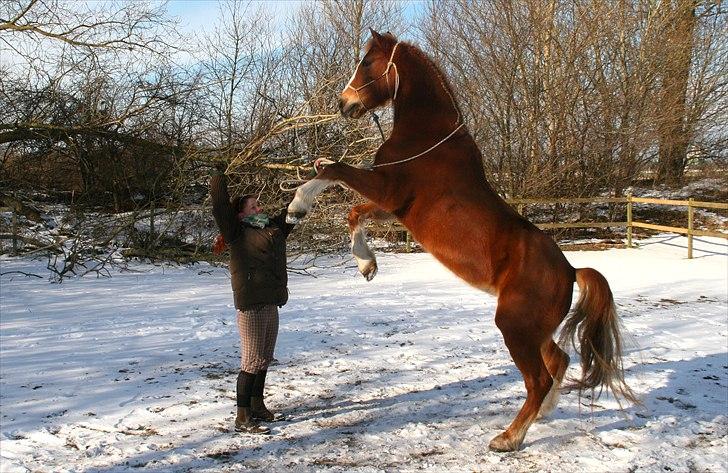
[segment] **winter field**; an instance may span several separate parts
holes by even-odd
[[[57,284],[16,273],[1,276],[0,447],[1,471],[300,471],[383,471],[728,472],[728,248],[724,239],[696,238],[695,260],[687,260],[684,237],[660,236],[640,241],[640,248],[566,253],[574,267],[591,266],[603,272],[612,286],[628,339],[627,359],[628,380],[645,405],[620,410],[614,400],[601,398],[593,409],[574,393],[565,393],[553,414],[532,426],[520,451],[506,454],[489,452],[488,441],[508,425],[525,398],[525,389],[493,322],[495,299],[462,283],[426,254],[380,254],[380,274],[367,284],[348,257],[326,261],[326,269],[313,270],[315,277],[291,274],[289,304],[282,309],[276,366],[270,367],[268,405],[287,414],[287,421],[271,424],[271,436],[252,436],[233,433],[234,387],[238,366],[238,341],[227,270],[202,264],[185,267],[138,264],[107,279],[81,278]],[[0,258],[1,269],[46,275],[45,261]],[[578,375],[578,362],[573,357],[569,374]]]

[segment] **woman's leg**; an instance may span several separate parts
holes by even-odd
[[[270,305],[265,307],[265,333],[264,337],[265,341],[262,356],[265,363],[265,367],[260,369],[256,374],[253,386],[251,401],[251,408],[253,417],[263,420],[269,421],[282,420],[283,416],[278,414],[273,413],[265,407],[264,398],[264,389],[267,372],[267,368],[273,359],[279,326],[279,319],[278,308],[274,305]]]
[[[267,366],[264,360],[266,343],[265,342],[266,329],[265,314],[256,308],[237,312],[237,320],[240,338],[241,362],[241,371],[238,376],[236,387],[237,395],[237,415],[235,423],[236,430],[251,433],[268,433],[270,429],[260,426],[254,422],[251,410],[251,400],[258,371],[261,366]]]

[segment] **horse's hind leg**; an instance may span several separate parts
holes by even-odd
[[[367,244],[365,230],[363,225],[367,219],[384,221],[393,219],[394,216],[378,207],[377,205],[370,202],[365,204],[359,205],[352,208],[348,217],[348,222],[351,238],[351,245],[352,253],[356,259],[360,273],[369,281],[376,275],[377,269],[376,257]]]
[[[557,406],[560,391],[560,387],[569,364],[569,356],[550,338],[541,348],[541,353],[545,364],[553,380],[553,384],[542,404],[537,419],[549,414]]]
[[[528,304],[524,304],[520,307],[513,307],[513,304],[504,304],[505,301],[500,300],[496,314],[496,324],[502,333],[507,347],[516,365],[522,374],[527,392],[527,399],[516,417],[505,431],[491,440],[490,449],[498,451],[513,451],[518,449],[522,443],[528,429],[537,416],[542,404],[553,384],[552,377],[545,364],[541,352],[541,347],[550,334],[545,333],[534,323],[533,318],[535,312],[529,313]]]

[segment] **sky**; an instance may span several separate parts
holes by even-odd
[[[178,18],[178,31],[187,35],[201,35],[212,30],[218,21],[220,0],[167,0],[167,11],[169,16]],[[250,6],[253,11],[259,6],[263,8],[274,23],[273,30],[279,33],[284,32],[286,20],[300,8],[314,0],[290,0],[262,1],[252,0]],[[418,15],[423,11],[426,5],[425,0],[401,0],[405,6],[404,15],[410,24],[414,24]],[[176,57],[176,62],[185,63],[198,61],[200,59],[187,52],[181,52]],[[392,32],[401,39],[412,40],[410,31]],[[378,25],[367,25],[376,29]]]
[[[170,15],[179,17],[180,27],[184,32],[204,32],[207,25],[213,25],[217,19],[218,13],[218,0],[169,0],[167,8]],[[277,0],[275,1],[261,1],[253,2],[253,5],[262,5],[271,15],[274,20],[283,23],[287,15],[304,5],[308,0]],[[415,17],[422,10],[425,4],[424,0],[406,0],[405,16]]]
[[[218,1],[214,0],[170,0],[167,8],[170,15],[178,17],[180,21],[180,28],[188,32],[204,32],[207,25],[212,25],[216,22],[218,15]],[[298,0],[282,0],[278,1],[266,1],[254,2],[254,5],[261,5],[270,12],[272,19],[283,20],[288,13],[300,7],[306,1]]]

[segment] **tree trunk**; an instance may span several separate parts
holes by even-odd
[[[693,38],[696,22],[694,0],[675,0],[664,2],[663,15],[666,27],[661,90],[661,115],[658,128],[659,138],[659,155],[657,181],[671,185],[678,185],[682,183],[685,167],[687,163],[687,152],[691,137],[691,128],[687,114],[687,94],[693,46]]]

